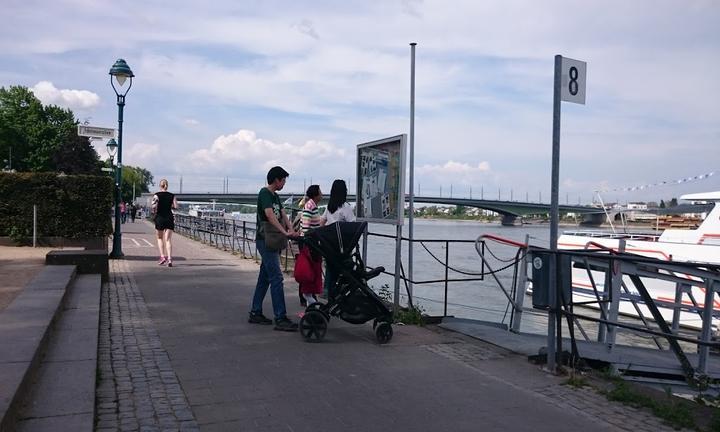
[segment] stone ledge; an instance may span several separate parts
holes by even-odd
[[[43,352],[47,344],[50,330],[60,312],[68,287],[75,276],[76,270],[74,266],[53,266],[44,268],[25,288],[18,296],[0,315],[0,347],[3,347],[3,355],[0,359],[0,431],[13,430],[20,403],[26,395],[37,372]]]
[[[108,257],[107,249],[95,249],[91,250],[56,250],[49,252],[46,256],[46,265],[76,265],[78,273],[83,274],[100,274],[103,282],[107,282],[109,270]]]

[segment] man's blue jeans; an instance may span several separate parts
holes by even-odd
[[[280,265],[280,254],[276,251],[268,251],[265,247],[265,243],[264,239],[256,239],[256,246],[261,258],[261,264],[257,282],[252,302],[251,313],[256,314],[261,314],[263,302],[269,286],[270,290],[274,316],[276,320],[282,318],[286,318],[286,308],[284,296],[283,277]]]

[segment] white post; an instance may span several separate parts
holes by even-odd
[[[415,110],[415,50],[417,43],[410,43],[411,49],[411,92],[410,115],[410,129],[409,152],[409,227],[408,270],[408,282],[410,301],[412,305],[413,287],[413,270],[414,228],[414,149],[414,132]]]
[[[36,230],[37,224],[37,205],[33,205],[33,245],[34,249],[36,247],[37,229]]]

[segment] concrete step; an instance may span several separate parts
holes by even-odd
[[[0,431],[11,431],[16,429],[16,422],[21,402],[28,392],[40,364],[43,352],[46,348],[51,327],[59,315],[68,288],[76,273],[76,266],[46,266],[23,290],[7,308],[0,313]]]
[[[63,431],[92,431],[94,419],[101,282],[101,277],[98,273],[91,275],[78,275],[71,284],[61,313],[50,335],[47,349],[38,369],[37,378],[33,383],[20,408],[16,430],[20,432]]]

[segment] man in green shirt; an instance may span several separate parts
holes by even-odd
[[[269,170],[267,177],[268,186],[262,188],[258,193],[257,208],[257,218],[256,245],[261,257],[261,265],[250,311],[249,323],[269,325],[273,322],[262,314],[263,302],[268,289],[270,287],[275,323],[274,330],[287,331],[297,331],[298,325],[287,318],[287,314],[284,296],[283,276],[280,265],[280,252],[267,250],[263,233],[259,229],[263,223],[270,223],[281,232],[288,236],[295,236],[296,234],[284,210],[277,192],[283,188],[289,175],[283,168],[276,166]]]

